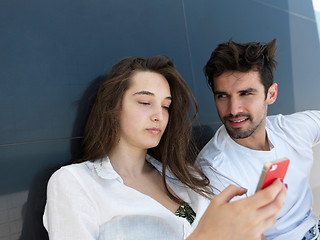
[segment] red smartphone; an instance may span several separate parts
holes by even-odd
[[[271,184],[274,180],[278,179],[276,178],[284,179],[289,165],[290,160],[286,158],[283,158],[278,160],[265,163],[265,164],[262,171],[259,182],[257,186],[256,192],[266,187]]]

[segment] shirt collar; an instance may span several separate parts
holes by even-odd
[[[162,175],[162,163],[157,160],[151,156],[147,154],[146,156],[146,160],[154,166],[161,175]],[[166,178],[170,179],[171,180],[178,180],[169,168],[167,168],[166,171]]]
[[[122,180],[120,176],[114,169],[111,164],[110,160],[108,156],[106,156],[106,157],[99,160],[97,160],[93,162],[93,166],[98,176],[104,179],[121,179],[122,182]],[[146,160],[154,166],[161,175],[162,175],[162,163],[157,160],[151,156],[147,154],[146,156]],[[171,180],[178,180],[171,171],[167,167],[166,173],[166,177]]]
[[[93,164],[94,168],[98,176],[104,179],[115,179],[119,178],[121,179],[120,175],[114,170],[111,164],[110,160],[108,156],[105,156],[107,157],[94,161]]]

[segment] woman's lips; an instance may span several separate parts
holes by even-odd
[[[154,135],[158,135],[161,131],[159,128],[148,128],[147,131],[152,134]]]

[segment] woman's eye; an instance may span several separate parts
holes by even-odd
[[[148,102],[139,102],[139,104],[146,105],[150,105],[150,103]]]
[[[170,108],[170,107],[171,106],[163,106],[163,108],[167,110],[168,112]]]

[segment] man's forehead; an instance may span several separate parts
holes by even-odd
[[[215,88],[220,88],[224,89],[224,88],[228,89],[237,87],[246,89],[247,88],[255,88],[254,86],[258,87],[259,86],[263,87],[263,85],[261,82],[259,72],[255,71],[243,72],[229,71],[224,73],[217,77],[215,77],[213,82],[214,84],[215,90],[219,90]]]

